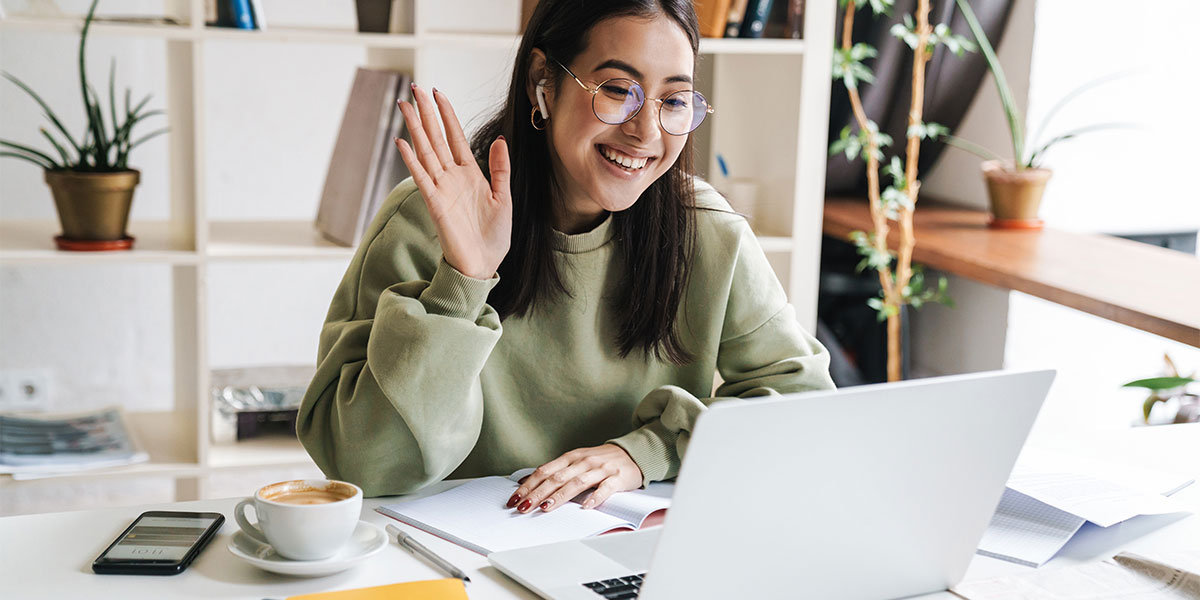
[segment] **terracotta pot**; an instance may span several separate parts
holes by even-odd
[[[134,190],[140,179],[140,171],[132,170],[107,173],[92,173],[57,170],[45,170],[45,180],[51,189],[62,228],[62,235],[56,238],[63,249],[99,249],[96,243],[111,243],[105,249],[116,249],[131,245],[132,238],[126,235],[126,231]],[[64,247],[64,243],[79,242],[84,247],[74,248]],[[127,240],[131,243],[123,246],[113,246]]]
[[[1011,163],[994,160],[983,162],[982,168],[989,195],[992,218],[988,225],[995,228],[1014,229],[1041,229],[1044,223],[1038,216],[1039,208],[1046,183],[1053,173],[1049,169],[1035,168],[1018,171],[1012,169]]]

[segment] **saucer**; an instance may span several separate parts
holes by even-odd
[[[312,577],[328,575],[340,572],[355,566],[362,561],[380,552],[388,544],[388,538],[384,531],[376,525],[360,520],[349,540],[337,553],[326,559],[306,561],[293,560],[279,556],[270,545],[258,542],[240,530],[234,533],[228,547],[229,551],[242,560],[267,571],[288,575]]]

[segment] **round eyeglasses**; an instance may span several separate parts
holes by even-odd
[[[586,85],[568,68],[556,59],[552,59],[569,74],[586,91],[592,94],[592,106],[595,116],[604,123],[617,125],[630,121],[639,113],[646,100],[644,88],[637,81],[626,78],[614,78],[606,80],[593,88]],[[658,114],[660,125],[666,133],[678,136],[687,134],[698,128],[707,115],[714,111],[702,94],[694,90],[682,90],[652,101],[658,104]]]

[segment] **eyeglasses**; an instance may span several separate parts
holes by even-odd
[[[630,121],[639,113],[646,100],[645,90],[637,81],[625,78],[609,78],[593,88],[586,85],[568,68],[560,62],[551,58],[562,68],[586,91],[592,94],[592,106],[595,116],[604,123],[616,125]],[[659,105],[658,115],[661,127],[669,134],[678,136],[687,134],[698,128],[707,115],[714,111],[702,94],[694,90],[682,90],[652,101]]]

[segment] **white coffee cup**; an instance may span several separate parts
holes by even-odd
[[[271,545],[280,556],[295,560],[318,560],[330,557],[345,545],[354,531],[360,518],[363,494],[360,488],[350,483],[332,480],[294,480],[270,484],[259,489],[253,497],[242,500],[235,508],[235,519],[244,533],[257,541]],[[252,523],[246,518],[245,509],[252,506],[256,514],[257,524]]]

